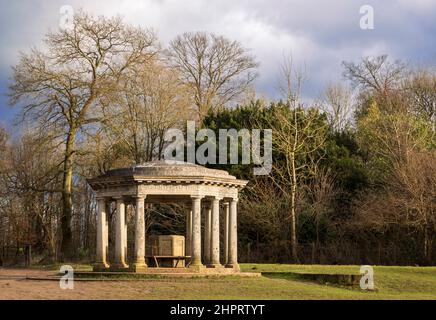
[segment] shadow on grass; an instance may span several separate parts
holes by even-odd
[[[359,288],[360,275],[348,274],[319,274],[309,273],[287,272],[262,272],[262,276],[272,279],[281,279],[291,281],[296,281],[310,283],[314,283],[322,285],[329,285],[334,287],[347,288],[351,289],[354,288]]]

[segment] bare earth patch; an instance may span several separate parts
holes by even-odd
[[[14,300],[29,299],[48,299],[52,300],[65,299],[122,299],[145,298],[150,291],[144,282],[120,281],[106,281],[86,282],[76,281],[74,284],[74,290],[62,290],[59,285],[59,282],[51,280],[43,281],[26,280],[26,277],[39,278],[52,278],[55,272],[51,271],[26,269],[0,269],[0,300],[10,299]]]

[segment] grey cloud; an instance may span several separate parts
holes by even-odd
[[[261,64],[257,88],[260,95],[272,97],[277,94],[275,89],[277,81],[278,67],[284,53],[291,52],[297,64],[305,64],[308,78],[304,95],[312,98],[317,96],[326,82],[341,78],[341,60],[356,60],[365,55],[386,53],[398,58],[413,62],[435,63],[436,45],[434,40],[436,15],[436,2],[431,0],[417,0],[413,1],[399,0],[384,1],[368,0],[359,1],[341,0],[320,1],[310,0],[301,1],[291,0],[286,1],[234,0],[217,1],[195,0],[186,1],[172,0],[106,0],[96,1],[74,0],[23,0],[12,3],[5,0],[0,0],[2,4],[0,15],[0,58],[1,70],[6,70],[5,66],[15,63],[18,50],[26,50],[32,45],[40,45],[42,37],[48,28],[57,28],[59,9],[62,5],[69,4],[77,9],[81,7],[95,14],[113,15],[122,14],[127,22],[156,29],[164,45],[180,32],[201,30],[215,32],[240,41],[256,55]],[[371,4],[375,10],[375,31],[362,31],[359,27],[359,7],[365,4]]]

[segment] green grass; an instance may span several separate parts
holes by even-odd
[[[348,265],[349,266],[325,265],[301,265],[279,264],[241,264],[241,270],[248,272],[252,271],[255,272],[292,272],[311,273],[342,274],[340,273],[349,274],[359,274],[360,266]]]
[[[357,287],[350,287],[320,283],[304,280],[288,272],[313,273],[331,273],[359,274],[359,266],[290,265],[270,264],[241,264],[241,270],[247,272],[273,272],[278,274],[271,274],[257,278],[228,277],[220,278],[203,278],[185,279],[181,278],[161,279],[150,279],[120,283],[106,284],[114,287],[110,293],[110,297],[116,299],[197,299],[201,300],[214,299],[245,299],[249,300],[260,299],[282,300],[297,299],[305,300],[310,299],[429,299],[436,300],[436,267],[392,267],[374,266],[375,292],[364,291]],[[89,271],[90,267],[86,265],[72,265],[83,271]],[[57,265],[46,267],[52,270],[59,269]]]
[[[360,288],[353,288],[319,284],[302,281],[294,276],[281,276],[279,273],[274,279],[278,281],[277,285],[282,286],[284,280],[289,282],[297,291],[297,298],[306,299],[316,298],[320,296],[326,299],[432,299],[436,299],[436,267],[395,267],[375,266],[374,271],[375,292],[362,291]],[[313,265],[291,265],[269,264],[242,264],[242,271],[271,272],[320,273],[336,274],[337,273],[350,274],[359,274],[360,266],[335,266]],[[312,295],[312,289],[318,291]]]
[[[164,292],[158,293],[160,285],[155,284],[150,287],[155,290],[156,298],[179,299],[263,299],[279,300],[298,299],[304,300],[312,299],[436,299],[436,268],[396,267],[375,267],[375,282],[376,292],[363,291],[359,288],[328,285],[302,280],[295,276],[289,274],[257,278],[211,279],[193,279],[188,281],[179,279],[169,280],[169,285],[174,289],[171,295],[165,294]],[[271,272],[308,272],[331,273],[359,273],[359,266],[319,266],[285,265],[242,264],[242,271]],[[185,285],[189,285],[189,290],[182,289]],[[183,290],[183,295],[178,291]]]

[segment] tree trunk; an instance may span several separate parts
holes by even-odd
[[[291,220],[291,249],[292,259],[294,263],[298,263],[298,253],[297,248],[298,244],[297,240],[296,219],[296,206],[295,201],[296,203],[297,182],[295,166],[295,155],[293,155],[291,160],[292,162],[292,166],[293,176],[292,178],[293,180],[291,188],[291,212],[290,216]]]
[[[321,263],[320,254],[320,243],[319,226],[319,218],[320,217],[316,216],[316,244],[315,248],[316,256],[316,261],[317,263]]]
[[[75,145],[76,127],[71,126],[67,137],[65,154],[64,157],[64,172],[63,177],[62,200],[63,211],[61,219],[62,238],[61,243],[61,249],[60,256],[62,262],[70,259],[73,257],[72,238],[72,233],[71,224],[73,205],[72,193],[73,175],[74,151]]]
[[[424,264],[430,266],[432,263],[432,249],[433,243],[432,239],[433,237],[431,228],[427,225],[424,228]]]

